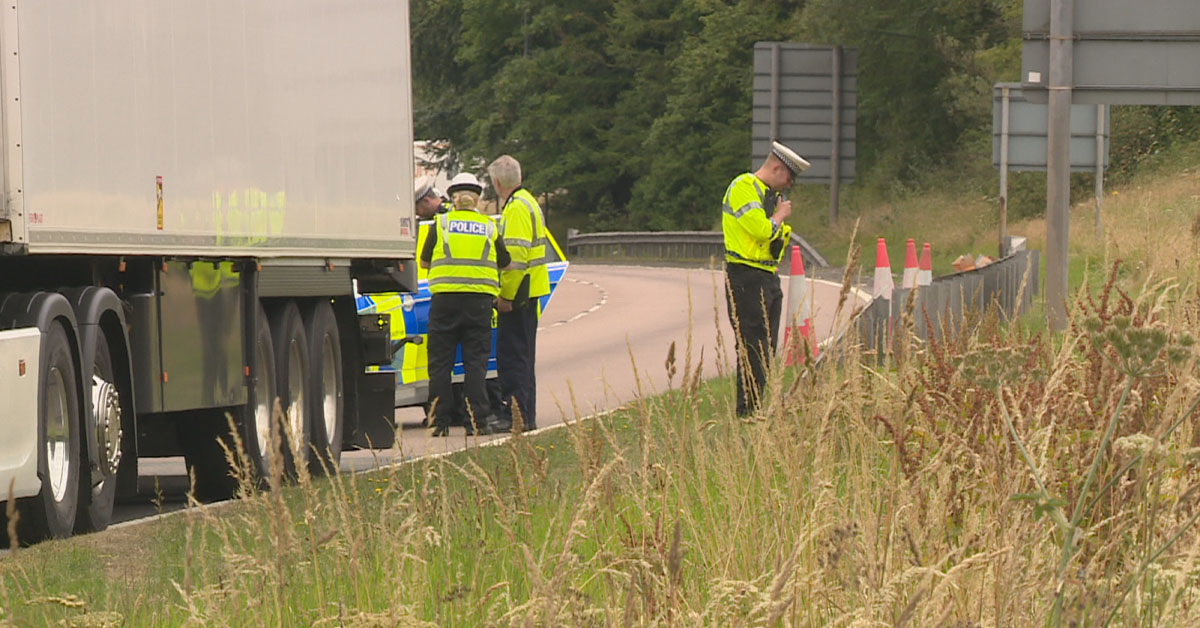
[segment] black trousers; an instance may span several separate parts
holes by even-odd
[[[737,412],[739,416],[747,416],[760,405],[768,367],[774,349],[781,316],[783,297],[779,278],[773,273],[741,264],[728,263],[726,267],[728,313],[735,332],[735,344],[737,356]]]
[[[538,321],[536,299],[528,299],[521,305],[517,305],[509,312],[500,312],[498,316],[497,339],[497,367],[500,383],[502,403],[500,410],[501,421],[514,419],[512,407],[514,401],[519,407],[525,430],[536,429],[536,337]]]
[[[460,346],[465,375],[463,387],[469,410],[478,426],[485,424],[492,413],[485,384],[488,359],[491,347],[491,320],[493,297],[485,294],[463,293],[441,293],[432,295],[428,326],[428,368],[430,383],[430,401],[435,404],[433,425],[448,426],[452,424],[456,406],[451,377],[456,351]]]

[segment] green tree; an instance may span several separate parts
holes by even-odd
[[[954,153],[964,132],[990,123],[990,94],[997,72],[1011,68],[1011,57],[994,50],[1010,45],[1014,35],[1019,36],[1019,11],[1011,12],[1016,0],[814,0],[805,13],[802,28],[811,38],[858,48],[858,171],[873,171],[875,179],[912,180]]]
[[[628,211],[629,224],[642,229],[706,229],[718,224],[720,200],[727,183],[737,174],[749,169],[752,68],[753,45],[756,41],[785,39],[794,29],[799,10],[798,2],[683,0],[685,15],[695,15],[700,27],[687,35],[678,54],[667,65],[670,74],[664,111],[653,121],[641,149],[652,158],[647,169],[634,185],[633,202]]]
[[[417,139],[442,140],[451,148],[449,154],[435,155],[449,171],[457,169],[458,158],[452,147],[467,146],[467,119],[456,93],[465,81],[463,75],[471,66],[457,62],[461,38],[463,8],[461,0],[421,0],[410,4],[412,52],[414,134]]]

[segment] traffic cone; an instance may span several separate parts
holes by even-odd
[[[927,242],[923,244],[919,262],[919,269],[917,283],[920,286],[927,286],[931,285],[932,279],[931,245]]]
[[[905,264],[902,279],[902,287],[908,289],[916,287],[918,282],[918,275],[919,271],[915,243],[913,239],[909,238],[906,243]]]
[[[894,288],[894,281],[890,269],[890,264],[886,247],[885,239],[880,237],[877,242],[876,265],[875,270],[873,296],[877,298],[891,299]]]
[[[815,358],[819,354],[811,322],[812,306],[808,292],[808,285],[799,246],[793,245],[791,249],[787,318],[784,341],[785,353],[785,364],[790,365],[803,363],[802,352],[807,344],[808,356]]]

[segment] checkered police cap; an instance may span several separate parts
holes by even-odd
[[[771,153],[784,163],[791,173],[794,178],[811,166],[810,163],[799,155],[794,151],[778,141],[773,141]]]
[[[434,178],[427,175],[419,178],[415,181],[414,190],[414,202],[418,202],[423,198],[434,190]]]

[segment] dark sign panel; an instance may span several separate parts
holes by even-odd
[[[754,50],[752,145],[751,168],[756,168],[767,155],[772,138],[785,143],[813,165],[799,177],[799,182],[828,183],[832,181],[832,162],[836,136],[840,182],[851,182],[855,178],[857,55],[855,49],[782,42],[758,42]],[[835,65],[840,71],[839,81],[834,82]]]

